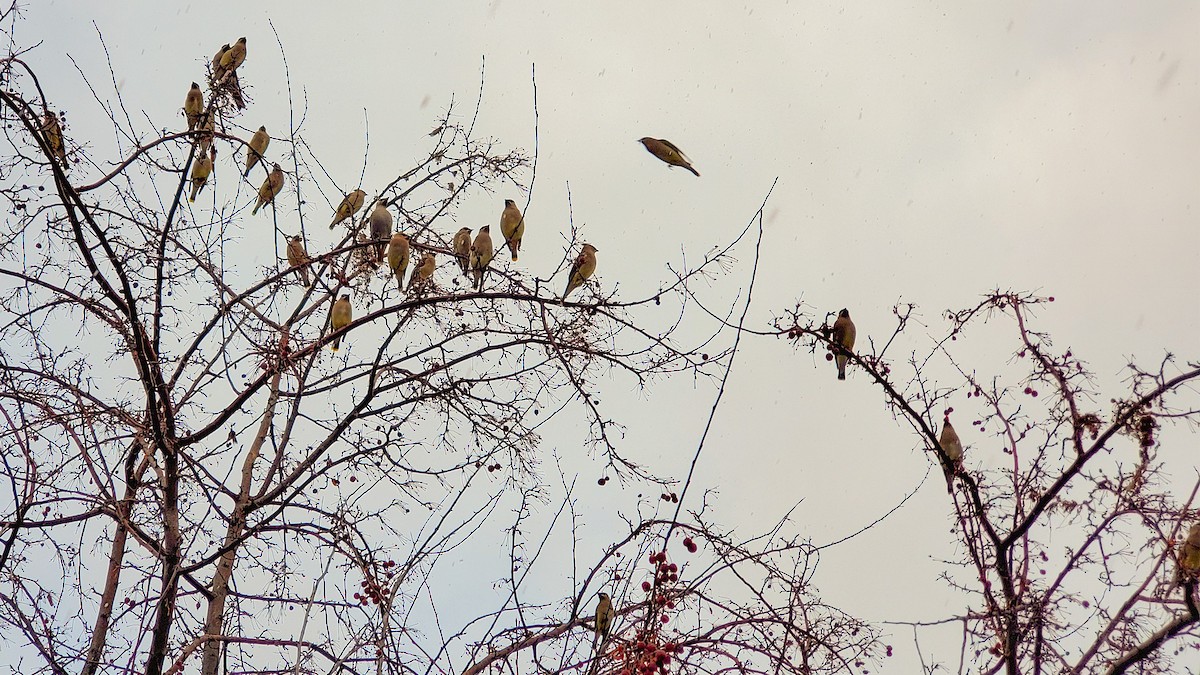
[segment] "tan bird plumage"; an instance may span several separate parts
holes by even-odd
[[[638,140],[653,155],[669,165],[683,167],[699,178],[699,173],[692,165],[690,159],[686,157],[680,149],[668,140],[645,137]]]
[[[494,257],[494,249],[490,234],[490,226],[483,226],[477,234],[470,248],[470,268],[474,274],[474,286],[477,291],[482,291],[484,276],[486,269]]]
[[[462,227],[454,236],[452,242],[452,249],[463,274],[469,277],[470,263],[470,251],[472,240],[471,235],[472,229],[468,227]]]
[[[409,293],[411,293],[422,288],[431,280],[436,268],[436,254],[432,251],[428,251],[422,256],[420,264],[415,267],[410,278],[408,287]]]
[[[236,71],[238,67],[244,63],[247,55],[246,43],[247,41],[245,37],[241,37],[227,50],[222,53],[219,66],[221,70],[220,75],[222,76],[229,72]]]
[[[193,82],[185,98],[185,103],[183,108],[188,126],[188,131],[193,131],[199,123],[201,115],[204,109],[203,93],[198,83]]]
[[[255,215],[260,208],[269,203],[273,203],[275,198],[282,188],[284,180],[284,176],[281,168],[277,163],[273,165],[272,170],[261,186],[258,193],[258,201],[250,215]]]
[[[506,244],[510,248],[512,262],[517,261],[525,229],[525,225],[521,211],[514,201],[506,198],[500,221],[500,228]]]
[[[964,452],[962,444],[957,433],[947,415],[944,420],[939,439],[939,444],[946,457],[939,457],[946,480],[949,494],[953,491],[954,478],[961,470]]]
[[[1191,525],[1188,534],[1178,548],[1178,578],[1182,581],[1200,577],[1200,522]]]
[[[595,615],[595,633],[597,641],[607,638],[611,631],[614,614],[614,609],[610,597],[607,593],[599,592]]]
[[[225,54],[229,51],[231,47],[229,43],[226,43],[220,48],[214,56],[211,63],[214,79],[219,79],[219,74],[221,66],[221,62]]]
[[[590,244],[584,243],[580,252],[573,263],[569,273],[568,282],[562,298],[564,302],[570,293],[584,284],[594,273],[597,263],[595,253],[599,250]]]
[[[350,303],[348,294],[343,294],[333,305],[330,312],[330,322],[333,333],[352,323],[352,308]],[[338,335],[334,340],[331,346],[331,351],[338,352],[343,335]]]
[[[369,225],[370,239],[375,241],[376,263],[383,261],[386,244],[392,233],[393,217],[386,205],[385,200],[379,199],[369,218]]]
[[[396,280],[400,290],[404,290],[404,275],[410,261],[410,244],[407,236],[402,233],[394,233],[389,241],[387,254],[389,266]]]
[[[336,225],[357,213],[361,209],[365,202],[366,193],[362,189],[357,189],[346,195],[345,196],[335,211],[334,217],[330,225],[330,229],[333,229]]]
[[[248,143],[245,165],[244,177],[248,176],[252,169],[262,158],[270,142],[270,137],[264,125],[260,127],[252,136]]]
[[[832,329],[832,340],[835,346],[835,359],[839,380],[846,380],[845,373],[847,363],[849,359],[848,354],[852,353],[856,336],[856,328],[850,317],[848,309],[843,308],[838,314]]]
[[[65,161],[66,157],[65,146],[62,131],[62,127],[56,114],[51,111],[47,111],[42,118],[41,128],[45,140],[52,154],[60,160]]]
[[[217,151],[215,147],[212,147],[207,155],[199,153],[193,163],[190,176],[192,185],[192,189],[189,198],[189,202],[194,202],[198,194],[206,184],[214,168]]]
[[[215,113],[211,111],[201,112],[197,128],[198,133],[197,136],[198,154],[208,154],[209,150],[213,147],[215,136]]]
[[[311,261],[307,253],[301,237],[297,234],[289,240],[286,250],[287,259],[291,267],[297,268],[303,283],[307,287],[310,283],[310,278],[308,266]]]

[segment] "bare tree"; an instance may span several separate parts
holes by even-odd
[[[885,408],[918,436],[933,467],[944,467],[951,485],[947,506],[953,510],[963,557],[946,570],[945,579],[968,595],[969,607],[942,622],[910,623],[917,630],[952,621],[963,625],[963,656],[958,664],[926,664],[926,671],[1033,673],[1171,673],[1196,652],[1200,630],[1195,576],[1177,573],[1176,551],[1190,524],[1200,519],[1195,500],[1200,481],[1186,494],[1173,494],[1161,478],[1159,427],[1167,423],[1193,430],[1200,416],[1194,383],[1200,376],[1200,362],[1180,363],[1169,354],[1152,368],[1128,365],[1128,390],[1116,395],[1098,393],[1083,360],[1071,350],[1056,349],[1048,335],[1037,330],[1034,317],[1055,298],[996,290],[968,309],[947,312],[947,332],[899,358],[890,355],[920,327],[914,305],[897,305],[891,334],[883,340],[866,340],[862,326],[850,360],[882,391]],[[839,351],[831,337],[830,314],[823,319],[799,305],[776,320],[776,330],[809,350]],[[985,333],[994,345],[997,325],[1005,330],[1012,348],[1010,363],[969,365],[954,355],[975,333]],[[968,448],[960,463],[944,451],[939,430],[957,409],[959,435]]]
[[[810,545],[778,527],[748,536],[725,532],[697,508],[683,513],[670,472],[643,467],[619,450],[617,422],[601,412],[595,383],[619,377],[640,385],[674,373],[722,385],[733,362],[735,327],[720,319],[692,340],[677,329],[695,306],[691,282],[700,277],[729,277],[730,247],[674,274],[652,297],[621,299],[601,275],[562,302],[566,266],[581,242],[573,221],[555,275],[544,280],[495,262],[479,292],[461,276],[450,244],[458,205],[532,178],[530,156],[478,135],[452,108],[434,122],[427,152],[383,185],[362,187],[393,210],[416,255],[436,253],[441,264],[431,282],[400,293],[369,238],[365,209],[342,223],[338,242],[322,251],[316,242],[341,198],[358,185],[335,183],[294,127],[276,136],[247,183],[218,160],[219,183],[188,202],[194,166],[213,148],[240,167],[251,131],[238,128],[241,111],[253,107],[237,71],[215,59],[197,129],[133,114],[132,90],[104,99],[104,87],[86,80],[116,139],[117,155],[101,156],[94,142],[73,135],[67,111],[55,110],[56,82],[43,82],[22,53],[5,59],[1,95],[5,119],[0,188],[11,214],[0,233],[0,407],[6,495],[0,514],[0,642],[25,673],[180,672],[198,663],[201,672],[482,672],[487,669],[648,673],[732,669],[782,673],[846,672],[882,655],[875,630],[821,602],[809,586],[816,562]],[[675,514],[639,518],[554,601],[530,600],[528,569],[562,528],[576,542],[577,504],[565,475],[550,467],[541,434],[554,419],[567,414],[586,416],[580,440],[604,476],[661,490]],[[510,538],[506,600],[480,599],[464,622],[443,621],[447,608],[462,603],[434,572],[450,552],[498,533]],[[603,641],[592,637],[591,599],[600,586],[615,589],[617,624]],[[281,253],[295,235],[307,244],[309,285]],[[349,293],[354,319],[335,331],[328,320],[334,300]],[[526,519],[559,504],[545,533],[526,534]],[[279,194],[258,192],[274,163],[286,176]],[[747,246],[762,226],[762,208],[730,246]],[[505,523],[498,505],[520,494],[516,522]],[[556,501],[548,481],[558,475],[565,497]]]

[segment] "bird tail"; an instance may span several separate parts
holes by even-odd
[[[839,355],[836,359],[838,374],[838,380],[846,380],[846,372],[847,357]]]
[[[251,214],[252,216],[256,214],[259,209],[260,204],[256,204],[256,206],[252,209]]]
[[[308,269],[302,266],[299,270],[301,278],[303,283],[306,287],[310,285],[310,279]]]
[[[689,165],[684,167],[695,175],[695,176],[699,177],[700,175],[698,171],[691,166]]]

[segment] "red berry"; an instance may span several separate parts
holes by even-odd
[[[643,581],[642,585],[642,589],[644,592],[648,592],[652,589],[652,584],[648,581]]]

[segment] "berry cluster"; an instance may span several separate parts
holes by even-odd
[[[670,611],[676,606],[670,592],[679,580],[679,566],[669,561],[665,550],[649,555],[649,562],[654,571],[654,581],[647,580],[642,582],[641,589],[650,595],[647,613],[658,620],[649,620],[636,633],[633,641],[617,646],[612,653],[612,658],[624,664],[619,675],[666,675],[673,658],[683,652],[683,647],[663,634],[663,630],[671,619]],[[699,547],[688,537],[683,540],[684,547],[691,553],[695,553]]]
[[[363,591],[354,593],[352,597],[361,605],[371,604],[378,605],[388,598],[390,592],[388,587],[396,572],[396,561],[388,559],[380,564],[384,571],[383,578],[373,575],[369,569],[364,569],[364,579],[359,583]]]

